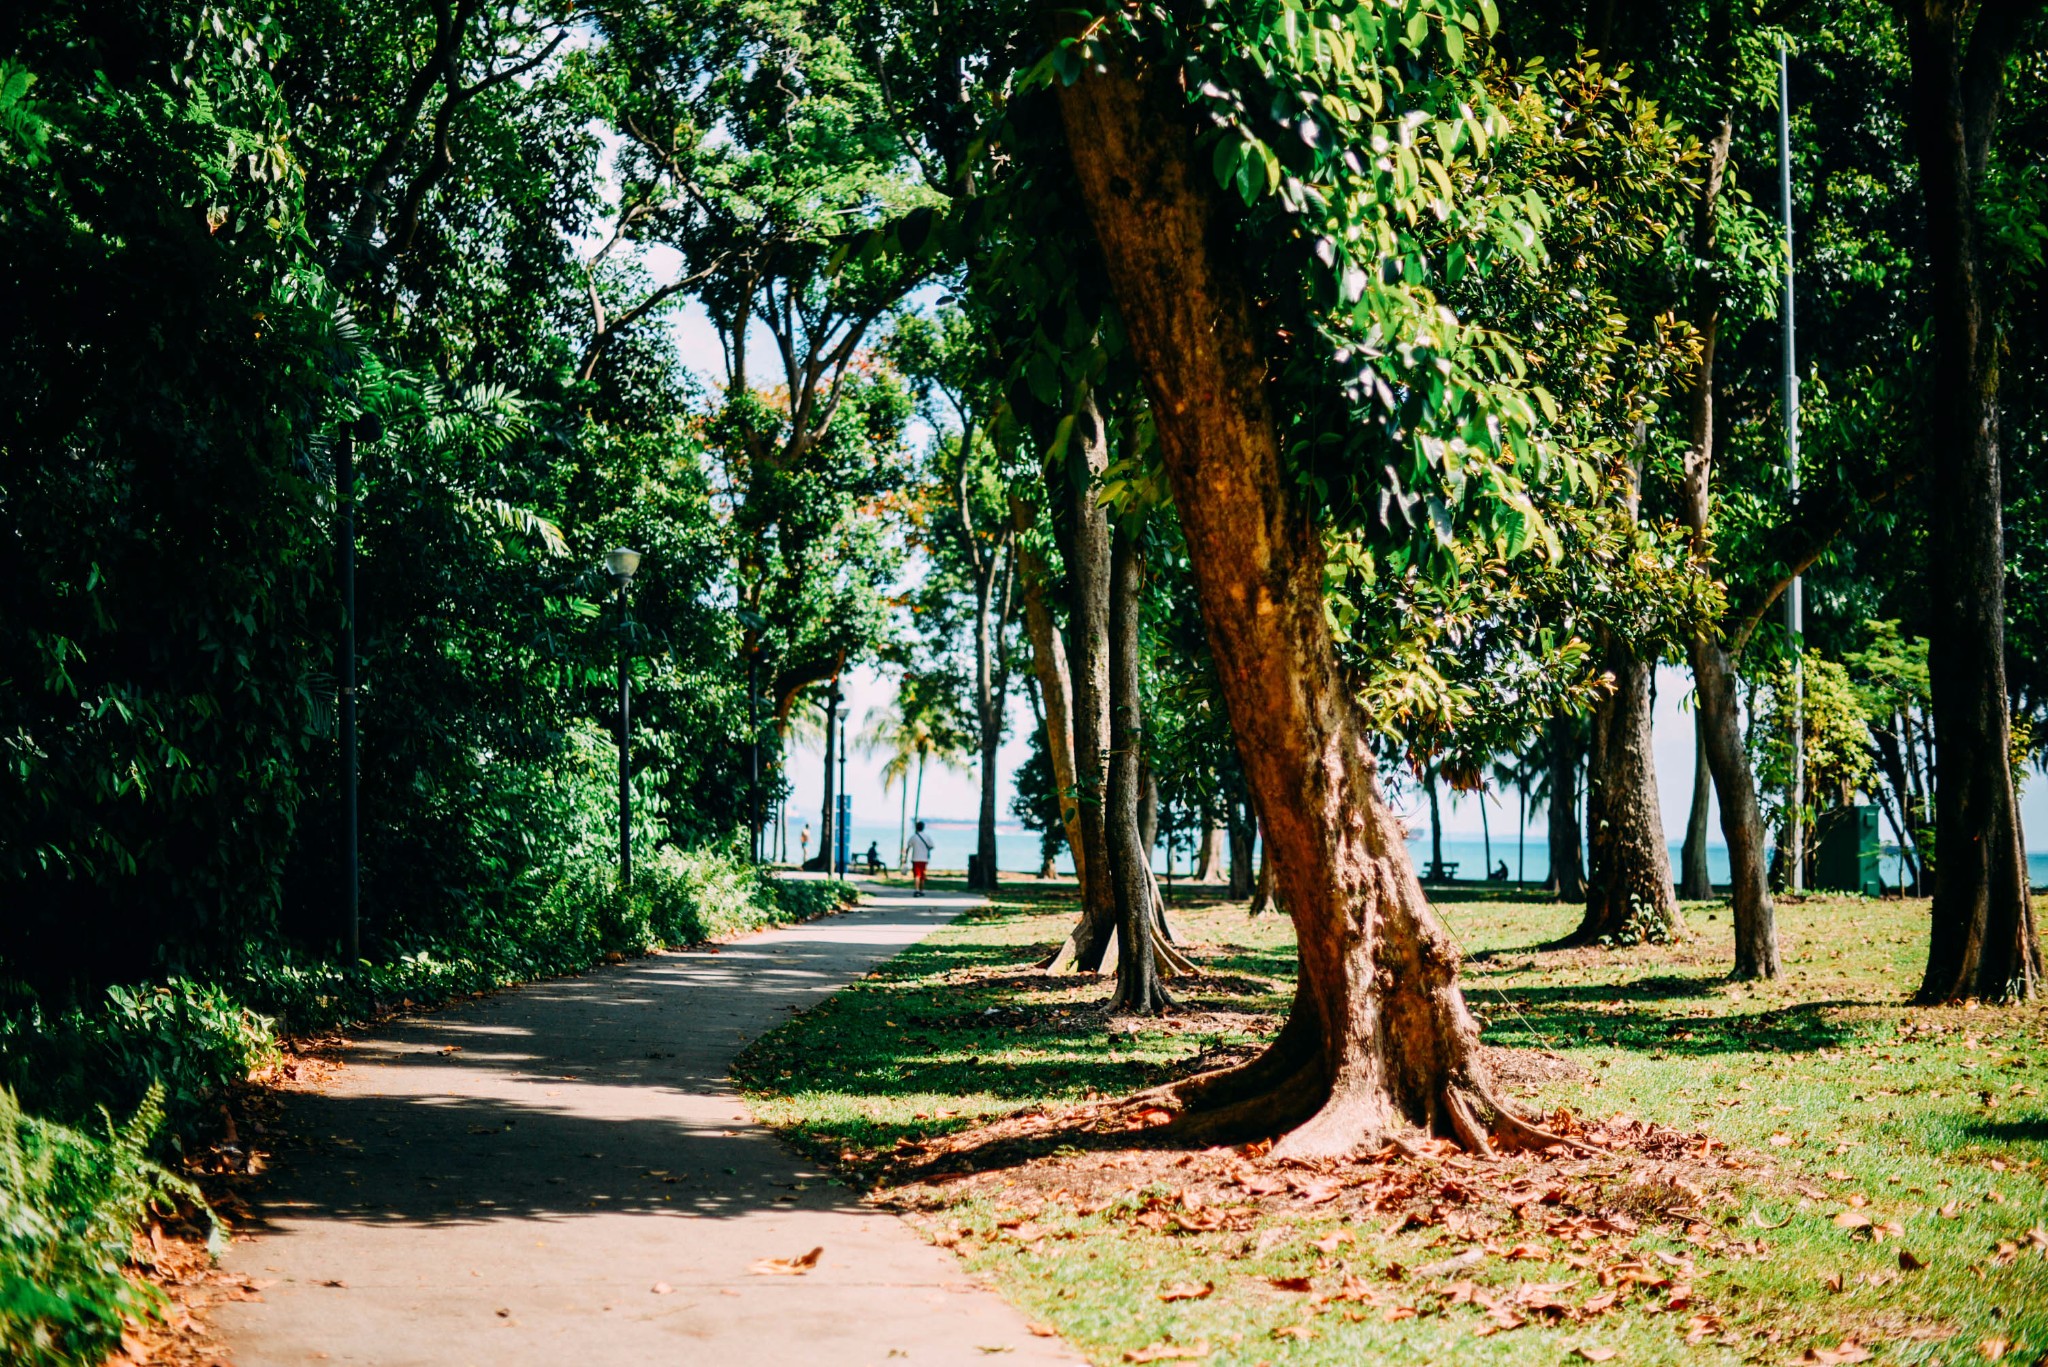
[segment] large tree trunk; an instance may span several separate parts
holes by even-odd
[[[1548,723],[1549,794],[1547,824],[1550,874],[1545,888],[1564,902],[1582,901],[1586,894],[1582,857],[1583,836],[1578,816],[1580,756],[1576,726],[1570,718],[1558,715]]]
[[[1047,747],[1059,796],[1062,824],[1078,880],[1085,885],[1085,857],[1075,790],[1075,746],[1073,726],[1073,694],[1065,644],[1046,597],[1048,570],[1043,557],[1032,548],[1028,533],[1035,522],[1034,509],[1022,499],[1012,499],[1014,544],[1023,595],[1026,633],[1031,645],[1033,669],[1042,702]]]
[[[1109,1007],[1112,1013],[1153,1014],[1172,1004],[1161,983],[1155,951],[1156,892],[1149,871],[1140,818],[1141,793],[1144,788],[1139,656],[1139,628],[1142,561],[1136,537],[1122,525],[1114,532],[1110,592],[1111,713],[1108,788],[1109,861],[1117,912],[1117,986]]]
[[[2042,970],[2010,765],[2011,733],[2004,662],[2004,578],[1998,396],[1998,337],[1978,221],[1978,204],[2009,53],[2036,5],[1979,6],[1966,55],[1960,27],[1970,8],[1947,0],[1917,0],[1904,6],[1912,71],[1909,120],[1916,142],[1932,272],[1934,359],[1930,429],[1922,446],[1929,456],[1930,676],[1937,759],[1931,941],[1919,1001],[2023,999],[2034,995]]]
[[[1215,881],[1224,858],[1224,829],[1204,822],[1197,854],[1197,865],[1191,880],[1200,883]]]
[[[1734,664],[1725,646],[1718,639],[1695,638],[1691,650],[1701,724],[1719,805],[1721,826],[1729,854],[1732,916],[1735,945],[1733,977],[1740,980],[1779,978],[1782,972],[1765,847],[1764,822],[1749,754],[1742,732]]]
[[[1931,605],[1927,673],[1932,686],[1936,771],[1933,793],[1933,929],[1919,1001],[2033,997],[2043,968],[2011,774],[2011,723],[2005,690],[2005,534],[1999,470],[1999,333],[1978,224],[1978,202],[2005,80],[2005,60],[2035,5],[1978,6],[1967,50],[1960,26],[1970,7],[1935,0],[1904,5],[1913,77],[1908,111],[1919,162],[1933,280],[1933,404],[1925,448],[1931,464],[1928,561]]]
[[[1228,828],[1228,896],[1232,901],[1248,898],[1252,892],[1255,875],[1253,864],[1256,825],[1239,800],[1233,796],[1227,802]]]
[[[1614,692],[1595,709],[1588,773],[1589,868],[1586,912],[1579,927],[1565,940],[1568,944],[1661,942],[1670,939],[1681,926],[1657,795],[1652,742],[1652,662],[1639,658],[1621,642],[1612,642],[1607,653],[1607,667],[1614,679]]]
[[[1138,758],[1139,769],[1138,812],[1141,859],[1148,867],[1154,852],[1158,849],[1160,803],[1156,776],[1150,766],[1149,758],[1140,751]],[[1134,697],[1132,707],[1140,708],[1140,701]],[[1171,850],[1168,854],[1168,868],[1171,869]]]
[[[1519,1134],[1527,1128],[1493,1103],[1474,1022],[1457,984],[1457,950],[1425,900],[1406,851],[1400,822],[1380,795],[1371,746],[1372,726],[1339,668],[1323,609],[1324,552],[1312,521],[1295,506],[1266,382],[1271,371],[1208,163],[1188,120],[1177,69],[1127,67],[1138,59],[1112,55],[1058,92],[1070,155],[1151,410],[1188,548],[1197,594],[1240,756],[1297,934],[1299,969],[1293,1013],[1272,1047],[1251,1064],[1179,1083],[1165,1094],[1186,1111],[1175,1123],[1190,1139],[1289,1131],[1274,1152],[1293,1156],[1346,1153],[1417,1125],[1486,1148],[1482,1115]]]
[[[1075,425],[1068,468],[1049,473],[1049,487],[1068,502],[1061,547],[1070,591],[1069,618],[1077,820],[1082,841],[1077,848],[1077,871],[1081,872],[1082,914],[1068,942],[1071,952],[1055,956],[1055,966],[1070,956],[1076,969],[1098,972],[1117,923],[1105,807],[1110,721],[1109,593],[1111,542],[1107,511],[1096,501],[1095,482],[1108,466],[1108,430],[1092,396],[1085,402]]]
[[[1684,900],[1703,901],[1714,897],[1707,848],[1711,802],[1711,777],[1707,759],[1704,717],[1695,709],[1695,758],[1693,772],[1693,787],[1681,860],[1679,895]]]
[[[1781,974],[1765,832],[1754,774],[1743,738],[1736,684],[1735,654],[1747,629],[1738,626],[1734,649],[1716,632],[1702,633],[1690,643],[1689,653],[1697,691],[1698,725],[1719,806],[1721,826],[1730,861],[1730,896],[1735,948],[1733,976],[1738,979],[1777,978]],[[1722,286],[1710,267],[1733,130],[1733,116],[1724,110],[1709,144],[1708,177],[1693,229],[1695,258],[1704,263],[1695,275],[1697,325],[1702,345],[1688,400],[1688,449],[1684,464],[1683,511],[1698,556],[1707,557],[1711,548],[1712,478],[1716,455],[1714,405]]]
[[[1429,812],[1431,848],[1431,861],[1425,876],[1433,880],[1442,880],[1445,876],[1442,848],[1440,801],[1437,783],[1438,773],[1433,764],[1425,769],[1425,782]]]

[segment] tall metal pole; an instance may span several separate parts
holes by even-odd
[[[1799,385],[1796,361],[1791,147],[1789,128],[1789,66],[1786,48],[1781,44],[1779,55],[1779,137],[1781,216],[1785,253],[1782,306],[1783,392],[1788,490],[1792,504],[1796,506],[1800,485],[1799,458]],[[1803,889],[1803,807],[1805,794],[1803,740],[1803,586],[1801,577],[1794,575],[1786,596],[1786,625],[1794,650],[1791,674],[1791,754],[1788,835],[1788,888],[1794,892]]]
[[[346,958],[351,964],[361,959],[356,644],[354,490],[354,434],[348,430],[339,439],[336,463],[339,520],[338,565],[343,618],[339,644],[339,720],[342,790],[343,862]]]
[[[817,868],[829,874],[834,868],[835,830],[837,795],[834,785],[833,767],[838,736],[838,713],[841,694],[839,678],[835,675],[832,681],[828,699],[824,772],[825,803]]]
[[[620,727],[618,752],[619,764],[619,864],[621,889],[629,888],[631,877],[630,706],[628,577],[621,579],[618,591],[620,607],[619,619],[618,678]]]
[[[837,792],[838,811],[838,827],[835,833],[835,849],[837,853],[837,876],[842,878],[846,875],[850,854],[850,806],[846,782],[847,750],[846,724],[851,707],[842,707],[837,710],[837,724],[839,728],[839,780]]]
[[[751,836],[750,843],[752,862],[758,866],[762,861],[762,813],[760,807],[760,747],[757,709],[758,695],[759,646],[755,645],[749,652],[748,669],[748,684],[750,751],[750,782],[748,803]]]

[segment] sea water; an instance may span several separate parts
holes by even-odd
[[[1445,835],[1442,844],[1444,862],[1457,864],[1456,881],[1485,882],[1487,871],[1505,860],[1510,881],[1543,882],[1549,877],[1547,833],[1532,827],[1519,841],[1513,829],[1494,836],[1490,842],[1479,837]],[[978,841],[975,822],[944,818],[926,818],[926,833],[934,845],[934,868],[962,870]],[[1039,835],[1008,821],[997,825],[998,870],[1018,874],[1037,874],[1041,865]],[[895,867],[899,850],[897,825],[865,822],[856,817],[852,827],[852,852],[857,863],[873,843],[885,865]],[[1176,847],[1169,864],[1164,839],[1154,853],[1153,867],[1161,876],[1188,877],[1194,866],[1184,841]],[[1708,847],[1709,873],[1715,882],[1725,884],[1730,874],[1726,847],[1716,844]],[[2029,854],[2030,882],[2038,888],[2048,884],[2048,850]],[[1431,859],[1431,844],[1426,833],[1407,842],[1417,870],[1425,868]],[[1900,885],[1900,862],[1894,852],[1883,859],[1880,870],[1888,888]],[[798,859],[804,817],[791,817],[788,833],[789,858]],[[1055,864],[1059,873],[1071,876],[1072,862],[1063,848]],[[1673,842],[1669,851],[1675,875],[1680,864],[1681,844]],[[811,854],[815,854],[817,824],[813,818]]]

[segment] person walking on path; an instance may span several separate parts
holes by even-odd
[[[908,845],[915,887],[914,897],[925,897],[925,884],[928,865],[934,849],[933,843],[925,833],[925,823],[919,819]]]

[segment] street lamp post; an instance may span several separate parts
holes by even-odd
[[[762,861],[762,814],[760,804],[760,747],[758,713],[760,648],[757,642],[748,653],[748,698],[750,750],[750,782],[748,803],[752,862],[758,866]]]
[[[839,729],[838,761],[839,765],[837,828],[836,836],[837,876],[842,878],[846,875],[850,852],[851,834],[850,830],[851,802],[846,783],[847,749],[846,725],[851,711],[850,706],[843,706],[836,710]]]
[[[630,623],[628,589],[641,561],[641,552],[628,548],[615,548],[606,555],[607,568],[615,585],[619,606],[618,686],[619,708],[619,868],[621,889],[630,888],[631,874],[630,709],[629,629]]]
[[[338,646],[338,721],[342,786],[344,936],[347,961],[353,963],[361,958],[359,828],[359,774],[357,708],[357,649],[355,579],[355,441],[374,444],[384,434],[380,417],[366,413],[342,432],[336,450],[337,509],[338,513],[337,565],[343,621]]]

